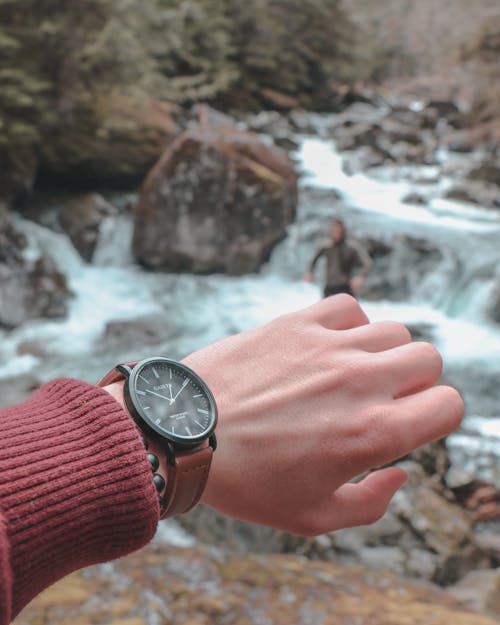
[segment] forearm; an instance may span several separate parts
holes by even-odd
[[[158,518],[158,504],[149,466],[132,419],[108,393],[91,385],[71,380],[58,380],[43,387],[22,405],[0,411],[0,425],[2,432],[0,447],[0,511],[3,533],[0,537],[0,624],[5,625],[38,593],[53,582],[74,570],[93,563],[113,559],[143,546],[154,534]]]

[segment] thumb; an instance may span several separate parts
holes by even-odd
[[[371,473],[358,483],[346,483],[333,493],[330,504],[333,515],[332,530],[374,523],[383,516],[395,492],[406,482],[408,477],[405,471],[397,467],[390,467]]]

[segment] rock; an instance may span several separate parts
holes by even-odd
[[[410,204],[419,205],[425,205],[427,204],[427,200],[424,196],[419,193],[415,192],[411,192],[402,198],[402,202]]]
[[[488,313],[491,319],[496,323],[500,323],[500,281],[498,278],[492,290],[489,300],[488,309]]]
[[[292,162],[285,152],[265,144],[254,135],[232,126],[208,124],[185,132],[171,145],[150,173],[143,187],[135,219],[133,251],[138,261],[150,268],[201,273],[223,272],[241,274],[257,270],[268,257],[275,244],[285,236],[287,226],[295,216],[297,196],[297,176]]]
[[[117,213],[117,209],[100,195],[96,193],[90,193],[83,195],[74,197],[71,201],[63,205],[59,213],[59,222],[64,231],[68,234],[73,244],[84,260],[91,262],[96,247],[99,235],[101,222],[107,217]]]
[[[495,570],[479,570],[470,572],[456,584],[449,588],[449,592],[463,605],[468,609],[490,615],[493,618],[499,619],[500,615],[500,569]]]
[[[353,175],[357,173],[365,171],[372,168],[384,165],[387,159],[387,155],[368,146],[364,146],[351,152],[347,152],[343,155],[342,168],[347,175]]]
[[[476,540],[481,549],[489,556],[493,566],[496,567],[500,567],[500,533],[493,533],[481,532],[476,534]]]
[[[42,383],[35,376],[24,374],[16,376],[12,376],[0,379],[0,408],[16,405],[26,400]]]
[[[327,560],[346,565],[360,565],[377,570],[386,569],[401,575],[424,578],[445,585],[453,583],[468,571],[479,565],[489,565],[490,558],[475,541],[471,518],[446,490],[442,482],[448,466],[447,456],[439,453],[437,458],[432,458],[432,447],[420,456],[425,460],[429,473],[412,459],[402,465],[410,474],[409,482],[395,497],[386,515],[377,523],[367,526],[345,529],[314,538],[301,538],[286,533],[224,517],[207,507],[199,506],[189,513],[177,518],[183,527],[202,541],[217,545],[228,545],[241,554],[249,551],[299,553],[315,559]]]
[[[475,541],[472,531],[472,522],[469,516],[458,504],[447,501],[439,491],[439,486],[434,482],[425,478],[421,467],[414,462],[403,465],[410,475],[408,487],[401,491],[391,505],[391,509],[401,521],[408,524],[418,543],[425,545],[425,550],[435,554],[436,560],[432,580],[443,585],[454,583],[468,571],[481,565],[490,564]]]
[[[469,172],[468,177],[472,180],[477,180],[489,183],[500,187],[500,164],[493,162],[486,161],[474,168]]]
[[[380,245],[380,243],[369,240],[366,241],[367,250],[373,260],[373,267],[366,279],[363,290],[363,297],[370,299],[387,298],[393,300],[406,299],[416,292],[416,288],[421,288],[423,280],[444,260],[442,252],[439,248],[433,246],[426,240],[402,235],[394,237],[389,244]],[[403,273],[401,267],[407,268]]]
[[[478,205],[487,208],[500,208],[500,200],[498,196],[498,190],[492,185],[474,181],[469,183],[465,186],[460,184],[452,186],[444,195],[445,198],[461,202],[470,203]]]
[[[40,167],[37,180],[38,187],[55,186],[65,188],[96,189],[112,185],[127,188],[139,184],[177,132],[173,106],[153,99],[139,99],[118,90],[111,90],[102,95],[96,95],[80,101],[69,111],[62,111],[55,118],[54,126],[45,129],[46,137],[40,148]]]
[[[470,514],[474,522],[485,522],[500,519],[500,490],[494,485],[481,480],[474,480],[453,489],[456,499]]]
[[[60,272],[52,259],[46,255],[39,255],[33,259],[25,253],[27,248],[27,239],[14,225],[13,221],[9,217],[0,217],[0,327],[14,328],[27,320],[43,317],[58,318],[66,316],[68,299],[71,295],[65,276]]]
[[[132,319],[111,321],[106,324],[103,334],[98,343],[98,349],[106,352],[118,348],[123,348],[124,350],[131,351],[135,348],[139,349],[146,345],[158,345],[172,339],[179,334],[175,326],[171,322],[167,322],[165,315],[153,315]]]
[[[181,548],[150,545],[140,552],[106,565],[96,566],[71,575],[45,591],[29,605],[15,621],[15,625],[37,625],[41,623],[65,622],[119,625],[144,625],[155,622],[198,625],[208,625],[219,622],[228,625],[272,624],[277,625],[345,625],[357,623],[371,625],[492,625],[498,621],[463,607],[452,595],[429,584],[411,583],[380,570],[374,573],[358,568],[340,566],[293,556],[234,555],[220,548]]]

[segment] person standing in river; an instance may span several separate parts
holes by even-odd
[[[314,268],[321,257],[326,257],[326,283],[324,289],[324,298],[339,293],[347,293],[355,296],[362,288],[365,277],[372,267],[372,260],[364,248],[355,241],[348,238],[343,220],[335,219],[331,226],[331,240],[328,244],[321,247],[314,256],[310,264],[308,272],[304,278],[309,282],[314,282]]]

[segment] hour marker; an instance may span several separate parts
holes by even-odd
[[[146,392],[141,390],[136,390],[137,394],[140,395],[145,396],[146,394]]]
[[[203,431],[204,427],[204,426],[195,419],[194,418],[194,421]]]
[[[197,394],[192,397],[194,398],[198,398],[203,396],[201,393],[199,394]]]
[[[143,409],[147,410],[151,408],[148,406],[143,406]]]
[[[185,426],[185,429],[188,434],[188,435],[192,436],[192,432],[191,432],[189,427],[187,426]]]
[[[159,379],[160,376],[159,375],[155,368],[156,367],[152,367],[152,370],[156,378]]]
[[[139,377],[145,382],[148,384],[152,383],[151,382],[145,378],[145,377],[140,374],[139,374],[138,378]]]
[[[202,408],[197,408],[197,411],[200,413],[209,415],[207,414],[209,414],[208,410],[200,409]]]
[[[169,376],[171,380],[172,378],[172,371],[170,367],[169,372]]]
[[[155,421],[156,424],[160,424],[161,423],[161,419],[159,418],[158,417]]]

